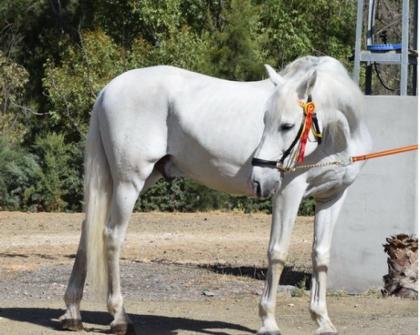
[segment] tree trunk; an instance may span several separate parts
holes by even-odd
[[[393,295],[405,298],[417,299],[418,295],[418,289],[417,285],[418,277],[418,260],[417,256],[418,244],[418,238],[404,234],[399,234],[386,239],[387,243],[382,246],[384,246],[384,250],[389,256],[387,261],[388,265],[388,275],[383,276],[384,284],[384,289],[382,289],[383,296]]]

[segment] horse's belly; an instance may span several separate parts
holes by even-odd
[[[249,194],[248,181],[251,174],[251,166],[250,161],[261,136],[262,128],[262,121],[243,120],[241,125],[231,118],[221,118],[219,123],[209,117],[204,116],[201,120],[192,118],[188,120],[179,120],[169,125],[168,153],[171,157],[174,169],[180,171],[185,176],[213,189],[236,194]],[[214,116],[214,113],[207,113]],[[253,119],[258,119],[254,115]]]
[[[201,184],[216,190],[233,194],[246,195],[251,195],[248,185],[249,177],[251,174],[251,165],[245,159],[241,162],[234,162],[228,161],[227,157],[216,157],[205,150],[195,148],[195,150],[186,150],[182,153],[179,153],[171,159],[172,167],[176,175],[181,175],[192,179]]]

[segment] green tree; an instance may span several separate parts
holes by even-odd
[[[261,30],[268,35],[263,48],[267,49],[274,65],[281,68],[299,56],[310,54],[312,49],[312,45],[311,40],[313,36],[308,11],[301,11],[300,5],[297,2],[287,1],[268,0],[261,3],[262,10],[261,19]]]
[[[66,200],[75,202],[76,198],[80,203],[82,187],[81,184],[81,179],[76,170],[70,164],[76,152],[74,147],[65,143],[63,134],[49,133],[44,136],[38,136],[35,142],[34,151],[37,155],[41,172],[37,181],[35,190],[39,197],[38,209],[49,211],[62,211],[70,207]]]
[[[16,150],[22,167],[29,157],[36,158],[41,166],[37,172],[28,168],[24,178],[15,178],[22,186],[5,186],[2,190],[19,189],[26,193],[12,201],[17,207],[28,208],[38,201],[37,209],[79,210],[81,205],[82,150],[90,113],[97,94],[113,77],[129,69],[160,64],[173,65],[208,74],[236,80],[258,80],[266,76],[262,64],[267,63],[280,68],[300,56],[310,54],[320,55],[327,54],[346,62],[353,46],[355,7],[354,0],[287,1],[283,0],[105,0],[79,1],[75,0],[0,0],[0,130],[11,156]],[[161,181],[142,197],[138,206],[143,209],[177,210],[238,209],[247,211],[271,209],[270,201],[260,201],[244,197],[233,197],[207,189],[185,179],[178,179],[170,183]],[[67,177],[48,171],[54,166],[67,166]],[[307,212],[313,211],[313,203],[307,202],[303,210]],[[53,188],[45,187],[48,179],[54,180]],[[47,132],[60,133],[61,139],[55,137]],[[30,188],[27,183],[28,179],[35,183]],[[47,165],[43,159],[52,156]],[[61,162],[59,153],[64,155]]]
[[[29,117],[30,108],[26,107],[24,99],[25,86],[28,81],[28,73],[24,67],[14,62],[9,58],[0,50],[0,132],[3,136],[7,136],[9,140],[16,142],[22,141],[24,135],[27,130],[24,126],[25,119]]]
[[[48,100],[49,109],[47,123],[56,131],[66,135],[66,140],[79,141],[86,135],[90,113],[98,93],[112,78],[124,71],[123,53],[120,47],[113,42],[111,38],[100,30],[82,33],[80,45],[73,45],[66,48],[63,52],[59,64],[55,64],[51,59],[47,60],[43,83]]]
[[[337,58],[343,62],[347,63],[354,43],[355,9],[355,2],[351,0],[324,0],[316,1],[306,0],[296,1],[274,0],[259,1],[262,7],[261,22],[261,31],[267,33],[267,40],[264,46],[268,51],[270,56],[274,61],[273,65],[281,68],[298,57],[310,54],[315,55],[328,55]]]
[[[6,137],[0,137],[0,210],[15,210],[30,209],[33,204],[37,200],[35,194],[35,186],[41,173],[39,166],[36,161],[35,156],[29,153],[17,144],[12,144]]]
[[[189,28],[185,26],[175,33],[173,33],[164,40],[157,46],[153,47],[142,39],[135,40],[132,46],[130,54],[130,67],[133,68],[163,64],[176,66],[195,71],[203,72],[208,68],[205,57],[208,47],[208,41],[201,38]]]
[[[267,54],[262,47],[265,37],[261,32],[259,20],[259,7],[253,6],[250,0],[231,0],[230,5],[223,8],[222,15],[224,18],[221,30],[213,32],[212,46],[209,53],[210,71],[212,74],[229,79],[242,80],[258,80],[262,78],[264,74],[263,65],[267,60]]]

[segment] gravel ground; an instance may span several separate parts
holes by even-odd
[[[138,335],[209,334],[253,334],[260,325],[257,303],[263,287],[262,269],[265,265],[265,251],[269,233],[270,217],[262,214],[253,215],[217,213],[172,214],[151,213],[134,215],[128,235],[122,263],[122,283],[127,309],[136,325]],[[62,298],[74,258],[82,216],[78,214],[36,214],[0,212],[0,225],[2,232],[0,239],[0,334],[20,335],[67,334],[59,329],[58,317],[64,312]],[[397,335],[417,335],[417,302],[392,298],[383,299],[375,291],[357,296],[351,296],[341,292],[330,292],[328,299],[330,315],[342,334]],[[308,291],[289,289],[279,290],[278,299],[277,318],[283,335],[294,335],[310,334],[316,329],[308,313]],[[312,234],[311,218],[298,218],[291,246],[290,265],[282,284],[298,284],[310,270],[309,259]],[[89,299],[89,287],[82,305],[85,330],[81,334],[108,333],[110,319],[103,304]]]
[[[121,272],[123,293],[126,298],[148,301],[174,300],[181,301],[200,300],[202,296],[209,296],[219,298],[233,297],[244,295],[260,294],[263,287],[263,281],[252,279],[248,277],[239,277],[228,275],[221,275],[209,270],[195,266],[152,263],[142,263],[123,261],[121,265]],[[0,301],[14,299],[21,301],[30,301],[34,299],[40,299],[48,301],[59,299],[63,297],[71,269],[70,264],[64,265],[43,266],[35,271],[23,271],[13,274],[8,274],[0,278]],[[89,300],[89,286],[85,291],[85,297]]]

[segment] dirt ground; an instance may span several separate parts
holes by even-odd
[[[271,217],[263,214],[219,213],[149,213],[133,214],[122,258],[122,282],[127,310],[135,324],[138,335],[207,334],[254,334],[260,325],[257,305],[262,289],[267,246]],[[63,312],[62,298],[70,272],[79,237],[82,214],[40,214],[0,212],[0,334],[23,335],[54,334],[69,334],[60,330],[57,319]],[[330,316],[342,334],[403,335],[417,334],[417,302],[392,298],[383,299],[377,292],[371,291],[361,295],[349,295],[342,292],[329,292],[328,300]],[[311,334],[316,329],[308,313],[308,290],[288,288],[279,290],[277,317],[283,335]],[[289,265],[281,281],[282,285],[300,285],[309,278],[312,235],[312,218],[298,218],[290,248]],[[79,334],[108,333],[108,325],[111,320],[103,303],[91,301],[87,286],[86,299],[82,305],[85,330]]]

